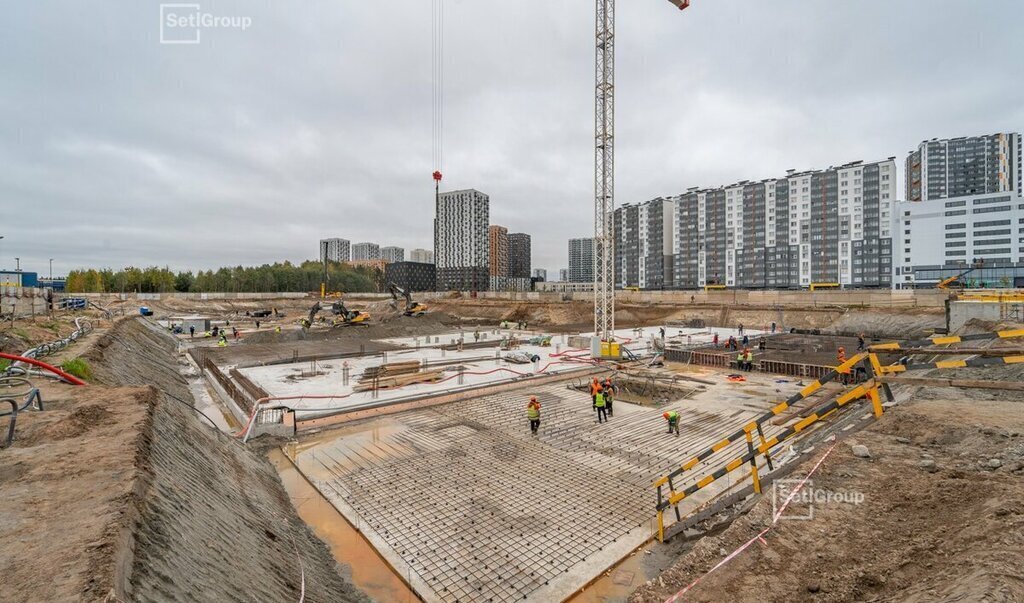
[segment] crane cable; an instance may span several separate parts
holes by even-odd
[[[444,69],[444,50],[443,46],[444,34],[444,0],[432,0],[432,87],[433,120],[432,131],[434,176],[435,180],[439,180],[443,165]]]

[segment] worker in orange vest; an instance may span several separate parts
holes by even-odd
[[[840,369],[840,366],[844,364],[848,361],[844,347],[838,347],[837,358],[839,365],[837,369],[841,376],[841,382],[845,385],[849,383],[850,377],[850,369],[848,368]]]
[[[590,392],[592,397],[593,406],[596,410],[597,394],[601,393],[603,388],[598,379],[594,377],[591,384],[590,388]]]
[[[529,421],[531,433],[533,435],[537,435],[540,423],[540,410],[541,406],[536,397],[537,396],[531,396],[530,400],[527,406],[527,417]]]

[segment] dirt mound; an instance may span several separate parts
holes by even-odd
[[[630,602],[659,602],[700,578],[700,582],[684,596],[686,601],[756,600],[841,601],[859,600],[932,601],[1024,600],[1021,553],[1024,544],[1024,402],[964,400],[962,393],[952,400],[926,396],[891,410],[856,439],[870,450],[871,459],[854,458],[847,442],[840,443],[809,482],[816,493],[861,494],[862,503],[849,498],[814,505],[812,521],[778,521],[773,530],[714,573],[707,573],[726,556],[770,524],[773,512],[770,494],[718,536],[705,537],[661,577],[636,590]],[[789,515],[808,512],[800,502]]]
[[[846,312],[823,331],[827,333],[863,333],[868,337],[901,338],[922,338],[933,334],[936,330],[945,328],[945,314],[942,308],[881,308],[872,310],[851,310]]]
[[[82,435],[103,423],[110,420],[111,414],[107,409],[97,404],[84,404],[73,409],[67,416],[65,420],[51,424],[40,430],[37,438],[42,441],[53,440],[61,440]]]
[[[145,430],[149,429],[156,393],[153,389],[49,386],[44,392],[46,411],[19,413],[15,443],[4,451],[0,482],[4,503],[0,508],[0,565],[3,569],[0,587],[6,601],[102,601],[112,591],[118,566],[116,550],[131,507],[132,493],[138,476],[135,466]],[[45,560],[44,566],[27,560]]]
[[[14,568],[14,582],[5,577],[4,592],[17,600],[127,600],[298,601],[303,590],[308,601],[365,601],[365,597],[344,580],[330,552],[298,518],[270,462],[236,440],[203,424],[191,407],[191,395],[174,352],[176,343],[157,327],[135,318],[120,321],[85,354],[100,384],[74,390],[66,412],[52,411],[22,415],[41,422],[40,428],[23,430],[19,416],[19,444],[5,460],[6,469],[0,478],[15,477],[14,489],[2,483],[7,510],[0,510],[0,521],[7,526],[18,525],[17,542],[2,543],[0,553],[18,556],[0,560],[0,567]],[[61,572],[42,572],[24,559],[45,559]],[[62,439],[49,437],[56,423],[71,425],[58,433]],[[26,549],[20,540],[29,539],[38,547]],[[122,385],[141,385],[145,389],[129,389]]]

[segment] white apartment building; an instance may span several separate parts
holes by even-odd
[[[419,263],[425,263],[434,264],[434,256],[433,251],[424,249],[417,248],[410,251],[409,257],[409,261]]]
[[[381,260],[381,252],[378,244],[367,242],[360,243],[357,243],[351,246],[351,261]]]
[[[897,204],[893,221],[894,241],[894,286],[898,288],[930,286],[943,279],[961,272],[983,260],[984,270],[976,276],[992,286],[1016,286],[1016,265],[1024,262],[1024,198],[1013,192],[1006,192],[927,200],[918,202],[902,202]]]
[[[348,240],[339,238],[320,239],[320,261],[346,262],[350,261],[350,243]]]
[[[382,259],[390,263],[403,262],[405,257],[405,252],[403,248],[394,246],[388,246],[380,249],[381,259]]]
[[[675,205],[672,234],[674,258],[671,288],[683,289],[715,284],[741,288],[804,288],[813,283],[833,283],[856,287],[887,287],[891,286],[892,207],[898,197],[895,158],[871,163],[855,162],[827,169],[798,172],[790,170],[785,177],[754,182],[746,181],[714,189],[692,189],[673,198]]]

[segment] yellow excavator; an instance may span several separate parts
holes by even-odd
[[[420,316],[424,314],[428,311],[428,307],[421,303],[412,300],[410,292],[397,286],[394,282],[388,284],[388,288],[392,298],[392,306],[396,309],[400,297],[404,298],[405,304],[403,312],[404,316]]]
[[[331,311],[336,317],[332,322],[332,326],[336,327],[341,326],[354,326],[359,325],[368,326],[367,322],[371,316],[368,313],[347,309],[342,301],[336,301],[331,306]],[[308,317],[301,320],[300,323],[302,327],[308,329],[316,320],[317,315],[324,309],[318,300],[311,308]]]
[[[958,274],[940,281],[936,286],[936,288],[945,290],[955,283],[959,282],[958,288],[965,288],[964,283],[960,280],[965,276],[977,269],[982,268],[984,264],[983,260],[973,262],[971,266]]]

